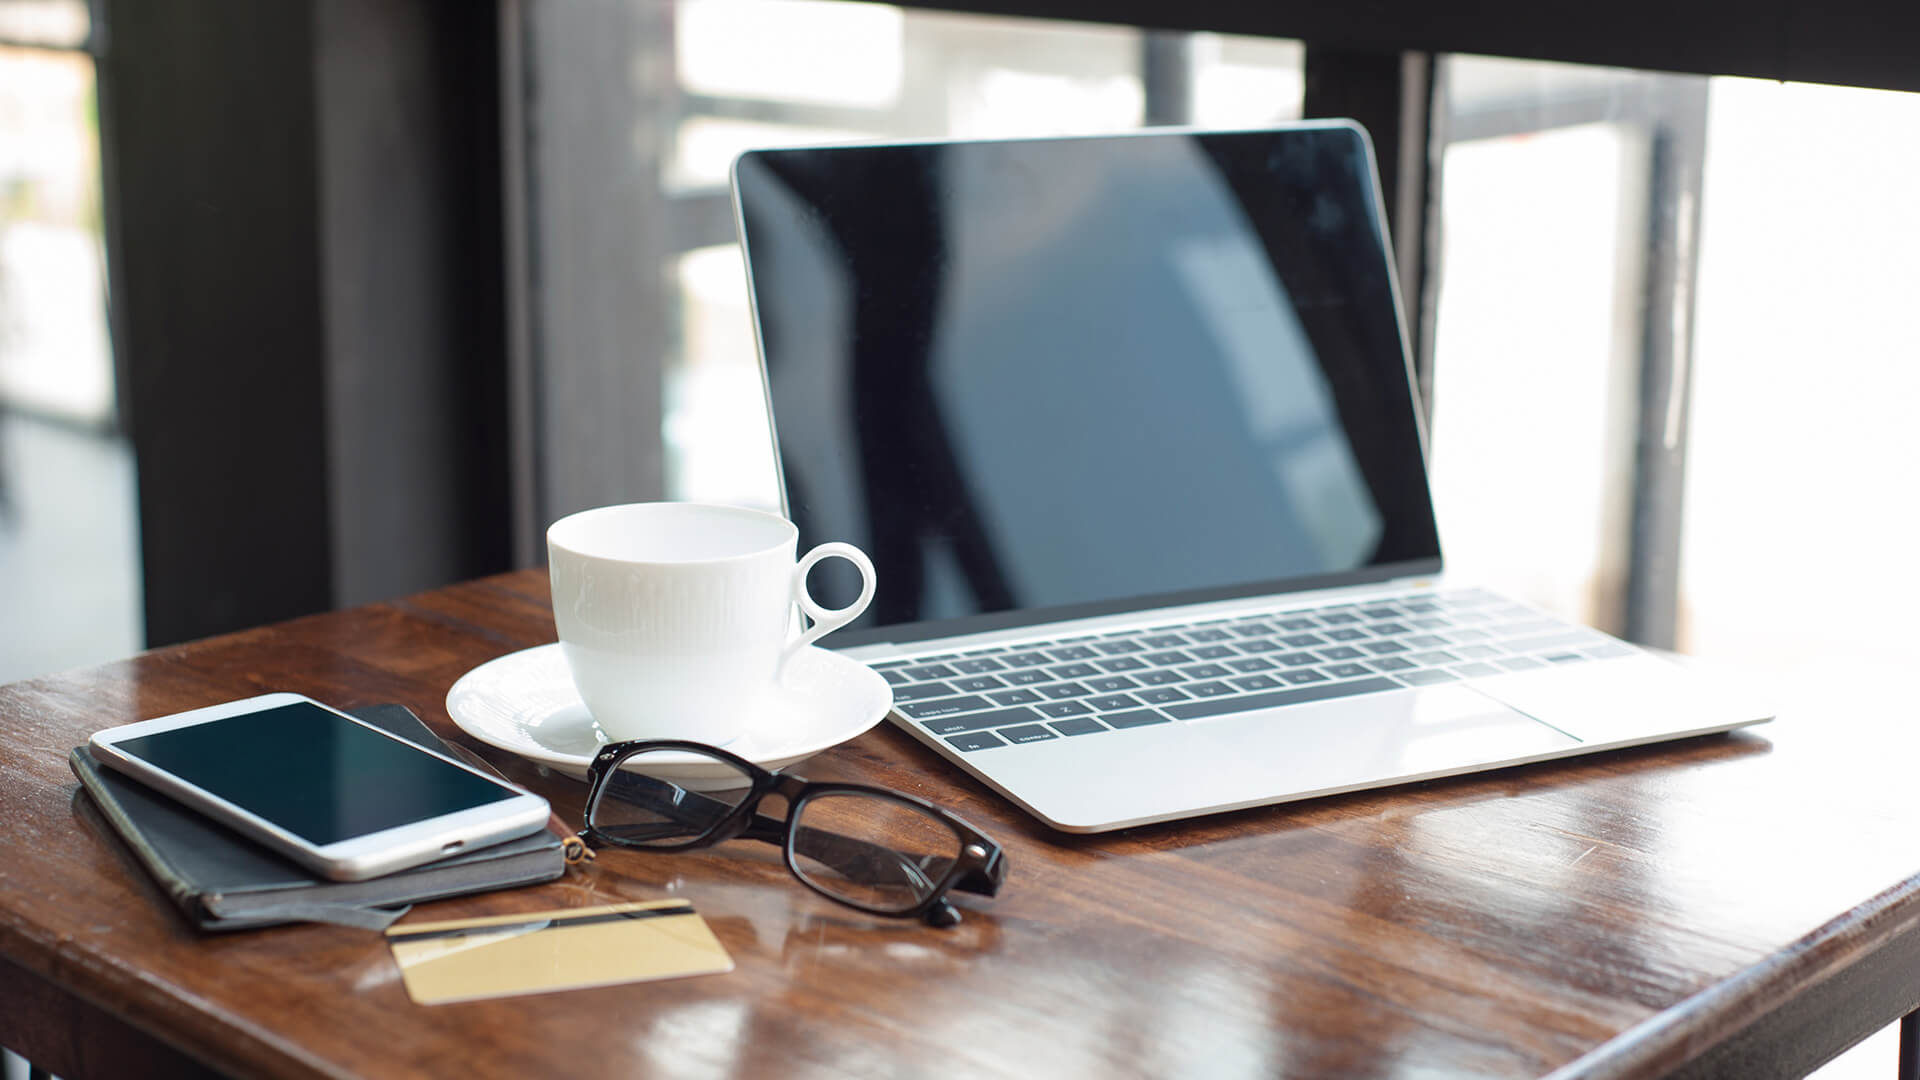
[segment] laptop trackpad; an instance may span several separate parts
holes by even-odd
[[[1597,746],[1716,731],[1768,718],[1772,712],[1754,703],[1749,693],[1651,655],[1635,656],[1504,675],[1474,681],[1477,689]]]
[[[1275,791],[1321,793],[1396,779],[1438,775],[1546,756],[1581,745],[1578,740],[1470,689],[1455,685],[1293,706],[1279,710],[1189,722],[1199,735],[1220,741],[1231,759],[1253,764]]]

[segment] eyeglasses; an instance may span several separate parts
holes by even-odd
[[[724,749],[682,740],[637,740],[603,745],[590,765],[584,837],[587,843],[679,852],[742,837],[780,845],[788,869],[803,883],[827,898],[872,914],[921,918],[934,927],[959,923],[960,912],[945,898],[950,889],[992,897],[1004,878],[1005,864],[999,845],[953,814],[914,796],[866,785],[814,782],[760,767]],[[787,802],[785,821],[757,812],[760,801],[774,793]]]

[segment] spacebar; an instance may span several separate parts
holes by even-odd
[[[1193,719],[1356,695],[1400,688],[1404,685],[1384,676],[1346,681],[1312,684],[1304,687],[1238,696],[1199,700],[1161,706],[1162,711],[1179,719]]]

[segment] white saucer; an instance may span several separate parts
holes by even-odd
[[[451,687],[445,704],[453,722],[475,739],[584,780],[593,755],[607,740],[580,698],[557,642],[501,656],[468,672]],[[746,731],[725,748],[769,770],[784,767],[868,731],[886,715],[892,704],[891,686],[873,669],[833,652],[810,646],[795,654],[787,665],[781,699],[750,720]],[[685,756],[685,779],[698,779],[711,770],[696,756]]]

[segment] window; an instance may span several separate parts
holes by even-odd
[[[1683,541],[1680,553],[1680,645],[1689,652],[1767,670],[1789,695],[1807,694],[1823,708],[1884,708],[1894,700],[1894,673],[1910,668],[1916,640],[1908,613],[1920,605],[1920,590],[1908,569],[1920,529],[1912,419],[1920,410],[1920,341],[1913,332],[1913,298],[1920,295],[1920,205],[1911,194],[1920,169],[1920,94],[1715,78],[1710,98]]]
[[[1774,687],[1782,712],[1801,694],[1821,693],[1822,708],[1884,705],[1914,644],[1905,616],[1920,595],[1901,568],[1919,530],[1907,420],[1920,408],[1920,356],[1906,312],[1920,287],[1920,208],[1907,192],[1920,168],[1920,94],[1455,57],[1446,66],[1438,301],[1434,344],[1432,459],[1449,565],[1560,613],[1732,667]],[[1666,597],[1664,621],[1631,619],[1635,585]]]
[[[1641,438],[1649,410],[1663,403],[1674,368],[1684,386],[1684,360],[1671,352],[1691,310],[1672,279],[1691,275],[1705,78],[1456,55],[1441,67],[1443,114],[1436,124],[1440,155],[1438,284],[1433,347],[1431,461],[1449,568],[1566,616],[1657,644],[1670,644],[1672,599],[1657,592],[1671,577],[1672,510],[1662,485],[1678,478],[1679,458],[1642,459]]]
[[[131,451],[119,432],[114,363],[108,328],[97,98],[91,17],[84,0],[0,0],[0,594],[7,598],[0,622],[0,683],[135,652],[142,644],[138,543]]]

